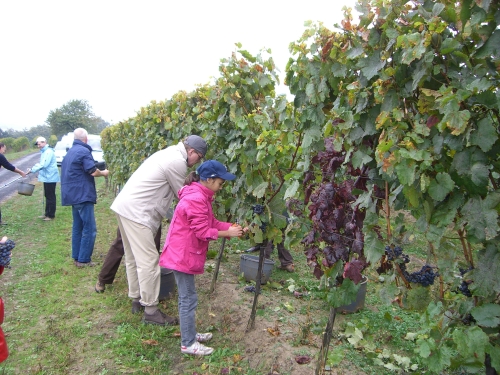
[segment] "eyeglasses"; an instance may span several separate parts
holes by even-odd
[[[198,156],[200,160],[203,159],[203,155],[202,155],[197,151],[195,149],[195,151]]]

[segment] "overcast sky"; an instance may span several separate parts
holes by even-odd
[[[38,0],[16,1],[0,1],[0,128],[21,130],[44,124],[49,112],[74,99],[88,100],[96,115],[111,123],[133,117],[140,108],[148,105],[151,100],[166,100],[180,90],[191,91],[199,84],[210,83],[218,74],[220,59],[229,57],[236,48],[235,43],[240,42],[243,48],[255,55],[263,48],[270,48],[282,79],[289,56],[288,45],[302,36],[305,20],[322,21],[328,28],[341,21],[343,5],[354,7],[355,0],[257,0],[249,1],[227,0],[194,0],[190,1],[152,0]],[[288,88],[282,87],[279,93],[288,93]]]

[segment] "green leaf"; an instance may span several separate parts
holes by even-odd
[[[453,331],[453,339],[459,352],[464,358],[473,357],[477,358],[481,363],[484,362],[485,349],[489,342],[489,336],[480,328],[475,326],[463,331],[457,329]]]
[[[500,373],[500,347],[491,345],[487,348],[486,352],[490,354],[491,360],[491,365],[496,369],[497,373]]]
[[[374,52],[366,58],[361,60],[360,64],[362,68],[361,69],[367,80],[369,80],[373,77],[378,74],[378,73],[385,65],[387,61],[380,59],[380,52]]]
[[[366,164],[367,164],[373,160],[372,157],[366,154],[359,150],[355,152],[354,153],[352,157],[352,163],[355,168],[359,168]]]
[[[269,182],[265,181],[260,184],[253,190],[252,194],[257,198],[262,198],[265,194],[267,187],[268,189]]]
[[[375,264],[381,258],[384,253],[384,243],[379,239],[377,234],[373,230],[365,234],[365,241],[364,252],[368,262]]]
[[[465,27],[468,22],[466,22],[470,19],[471,13],[471,5],[473,0],[463,0],[461,9],[460,14],[460,18],[462,25],[462,31],[463,31]]]
[[[443,54],[448,54],[454,51],[461,49],[461,45],[456,39],[452,38],[447,38],[443,40],[440,51]]]
[[[482,151],[485,152],[489,151],[493,145],[498,139],[498,135],[496,127],[494,126],[488,118],[483,118],[477,123],[478,127],[476,131],[471,134],[470,141],[472,145],[476,145],[481,148]]]
[[[474,318],[479,326],[494,328],[500,325],[500,305],[489,303],[491,304],[486,304],[476,307],[470,311]]]
[[[498,56],[500,53],[500,30],[497,29],[488,39],[484,45],[480,48],[479,48],[474,56],[476,58],[485,58],[491,56]]]
[[[294,197],[300,185],[299,181],[295,180],[294,180],[292,184],[289,186],[288,187],[285,193],[284,197],[285,201],[286,199]]]
[[[395,170],[399,179],[400,183],[404,185],[411,185],[415,181],[416,175],[415,171],[416,169],[416,165],[414,161],[410,161],[405,159],[402,162],[396,165]]]
[[[443,200],[453,189],[455,185],[454,181],[451,178],[449,174],[445,173],[438,173],[435,180],[430,181],[429,192],[430,196],[435,200],[439,202]]]
[[[476,240],[474,242],[481,241],[495,237],[500,229],[498,225],[498,213],[496,210],[489,208],[487,202],[485,202],[479,197],[471,197],[465,204],[461,211],[461,223],[466,225],[468,236],[469,236]]]
[[[487,242],[486,248],[478,251],[477,256],[476,268],[471,271],[471,277],[474,281],[469,287],[473,294],[479,296],[486,297],[493,293],[497,294],[500,293],[500,252],[496,241]]]

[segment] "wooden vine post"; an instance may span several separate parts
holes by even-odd
[[[260,293],[261,285],[261,278],[265,252],[265,247],[261,243],[260,246],[259,261],[256,279],[255,293],[254,298],[251,314],[247,325],[246,332],[248,332],[253,329],[254,329],[255,325],[255,319],[258,301],[258,297]]]
[[[331,339],[333,332],[333,328],[336,315],[336,308],[332,307],[331,306],[328,322],[324,333],[323,338],[322,344],[319,352],[317,366],[316,365],[315,375],[319,375],[323,374],[326,362],[328,355],[328,351]]]
[[[213,293],[215,289],[216,280],[217,280],[220,263],[222,259],[224,251],[226,241],[226,237],[222,238],[222,243],[217,257],[216,262],[215,268],[212,280],[210,289],[210,293]]]

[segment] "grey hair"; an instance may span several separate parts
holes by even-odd
[[[81,128],[78,128],[74,130],[74,139],[80,140],[82,141],[88,138],[88,133],[85,129]]]

